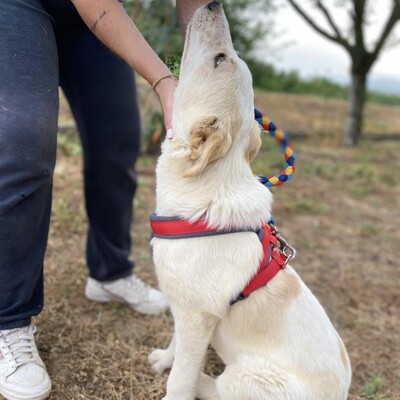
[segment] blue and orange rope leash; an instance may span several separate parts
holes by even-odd
[[[267,132],[270,136],[275,138],[278,142],[284,155],[285,161],[285,167],[283,171],[278,175],[270,177],[261,176],[259,175],[260,182],[267,187],[272,187],[279,186],[291,179],[293,174],[295,170],[295,155],[289,142],[288,136],[285,132],[280,129],[262,113],[255,108],[254,113],[256,121],[260,124],[263,130]]]

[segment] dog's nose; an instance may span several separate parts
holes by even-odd
[[[211,2],[206,6],[212,11],[216,9],[221,6],[221,3],[215,0]]]

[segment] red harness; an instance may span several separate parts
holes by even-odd
[[[150,219],[150,223],[154,237],[166,239],[179,239],[199,237],[250,231],[256,233],[258,236],[263,248],[263,257],[256,273],[237,297],[231,303],[247,298],[252,292],[263,286],[273,278],[281,269],[285,268],[290,259],[295,256],[295,251],[281,235],[277,231],[273,224],[264,224],[260,230],[256,231],[248,229],[211,229],[204,220],[200,219],[192,222],[175,217],[162,217],[152,214]]]

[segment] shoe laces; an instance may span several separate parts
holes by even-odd
[[[11,365],[14,370],[23,365],[37,360],[37,352],[34,339],[34,333],[36,332],[36,328],[33,324],[27,327],[8,330],[2,332],[3,339],[2,347],[5,357],[11,361]]]

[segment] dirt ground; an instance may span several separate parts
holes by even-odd
[[[400,143],[395,141],[372,142],[364,140],[356,150],[337,146],[336,140],[327,140],[320,132],[334,132],[333,121],[339,125],[342,118],[333,116],[332,105],[312,100],[332,116],[328,118],[323,112],[318,118],[312,113],[317,109],[298,96],[256,94],[259,108],[272,110],[281,124],[308,130],[313,134],[312,139],[293,142],[297,157],[297,171],[292,182],[272,190],[275,196],[274,213],[277,225],[298,251],[293,266],[322,303],[346,344],[352,364],[353,380],[349,399],[400,400],[400,249],[399,213],[400,207]],[[34,320],[38,327],[38,345],[53,381],[51,400],[93,399],[110,400],[160,400],[164,393],[167,375],[155,375],[149,367],[147,356],[153,348],[166,346],[171,336],[172,320],[168,312],[160,316],[141,316],[127,307],[116,304],[98,304],[88,301],[83,295],[87,271],[84,257],[86,224],[82,194],[81,153],[74,128],[59,135],[59,148],[54,183],[54,196],[51,228],[45,266],[45,285],[46,299],[44,311]],[[138,163],[139,187],[134,206],[135,218],[132,233],[134,246],[132,258],[136,261],[136,273],[150,284],[157,285],[150,254],[148,216],[153,209],[155,184],[154,169],[156,158],[143,155]],[[266,175],[277,174],[282,166],[282,156],[273,140],[265,136],[262,149],[253,167],[254,172]],[[378,106],[382,130],[400,129],[400,108]],[[207,371],[216,376],[223,368],[215,354],[210,350]],[[61,120],[68,121],[67,113],[62,106]],[[337,104],[343,110],[344,103]]]

